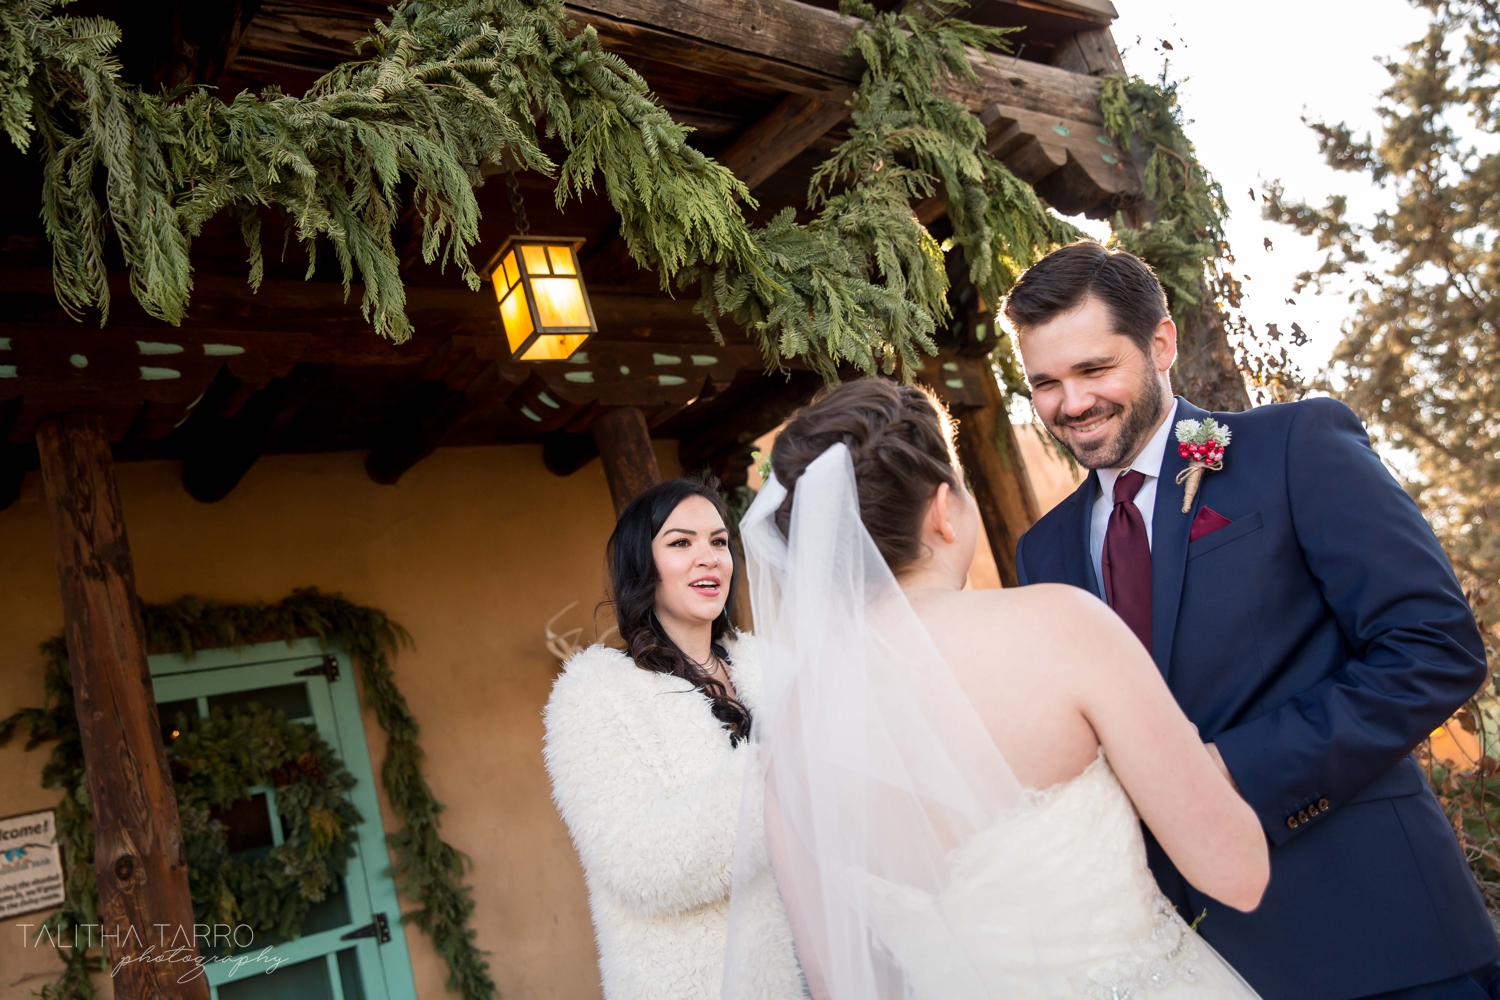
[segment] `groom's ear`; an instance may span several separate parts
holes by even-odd
[[[1152,360],[1155,368],[1160,372],[1168,372],[1176,359],[1178,333],[1175,323],[1169,315],[1160,320],[1152,334],[1150,343]]]

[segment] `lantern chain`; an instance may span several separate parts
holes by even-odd
[[[519,184],[518,171],[509,168],[506,172],[506,182],[509,194],[509,198],[515,221],[515,230],[518,236],[526,236],[529,232],[529,222]]]

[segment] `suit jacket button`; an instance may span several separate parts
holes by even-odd
[[[1298,813],[1298,817],[1299,823],[1305,823],[1310,818],[1306,809],[1304,809]]]
[[[1330,801],[1326,798],[1322,798],[1318,803],[1319,812],[1324,811],[1330,808]]]
[[[1286,821],[1286,824],[1289,829],[1296,829],[1299,824],[1298,816],[1289,816]]]

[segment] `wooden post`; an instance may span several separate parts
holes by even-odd
[[[646,420],[641,410],[635,407],[622,407],[611,411],[595,421],[592,428],[596,440],[617,516],[633,498],[661,479]]]
[[[198,956],[184,845],[164,753],[146,655],[144,631],[108,440],[102,420],[93,415],[72,414],[41,421],[36,428],[40,466],[53,534],[65,629],[94,825],[94,865],[115,996],[137,1000],[207,1000],[210,994],[205,976],[187,976]]]
[[[1019,538],[1040,516],[1039,505],[1022,457],[1014,429],[1010,422],[1004,397],[990,369],[988,358],[958,358],[956,364],[981,369],[962,381],[982,386],[985,402],[983,406],[956,412],[958,449],[980,512],[1003,586],[1018,586],[1015,561],[1015,549]]]

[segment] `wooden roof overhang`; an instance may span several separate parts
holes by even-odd
[[[255,295],[244,282],[244,249],[228,220],[213,224],[194,243],[195,286],[188,320],[176,328],[148,318],[131,298],[123,271],[112,275],[113,306],[107,326],[73,322],[52,297],[49,248],[36,217],[39,169],[7,147],[0,162],[16,194],[0,210],[0,508],[13,500],[21,472],[35,467],[34,428],[42,417],[83,410],[103,416],[118,459],[180,458],[189,492],[206,501],[225,496],[261,453],[369,449],[368,471],[379,482],[391,482],[439,445],[541,441],[549,467],[565,475],[593,457],[592,422],[615,407],[639,407],[654,436],[678,440],[685,465],[742,473],[751,443],[809,397],[820,381],[808,370],[767,373],[757,346],[731,327],[718,344],[687,293],[673,298],[626,256],[606,201],[595,197],[556,211],[548,178],[526,175],[522,183],[534,232],[577,236],[600,331],[573,361],[520,365],[507,360],[489,287],[476,292],[419,260],[417,233],[401,233],[414,338],[396,346],[379,338],[360,315],[358,287],[346,300],[336,272],[322,265],[304,282],[305,259],[294,245],[279,262],[268,245],[267,280]],[[761,219],[788,205],[803,208],[809,174],[842,137],[843,106],[862,70],[843,50],[854,22],[823,5],[784,0],[576,0],[568,10],[642,73],[676,120],[695,127],[694,142],[732,168],[755,189]],[[1061,212],[1103,216],[1139,196],[1139,180],[1103,132],[1096,77],[1119,66],[1107,29],[1114,10],[1107,0],[981,0],[969,14],[977,20],[1022,26],[1016,56],[973,58],[980,83],[958,94],[986,122],[992,150]],[[126,72],[143,85],[210,82],[229,93],[274,84],[295,92],[345,58],[385,7],[369,0],[187,0],[146,10],[119,0],[85,0],[71,9],[120,21]],[[481,188],[483,258],[509,234],[513,219],[501,183]],[[954,404],[979,406],[987,397],[964,376],[940,380]],[[917,214],[934,223],[941,206],[922,205]]]

